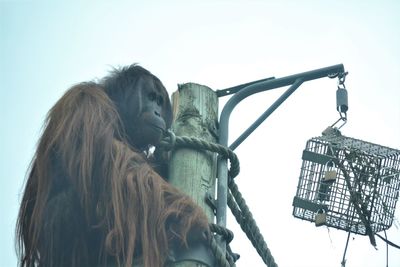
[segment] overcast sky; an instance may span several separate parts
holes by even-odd
[[[33,155],[46,113],[68,88],[75,83],[101,78],[114,67],[135,63],[139,63],[160,78],[171,94],[177,89],[177,83],[193,82],[219,89],[272,76],[280,77],[342,63],[349,72],[346,82],[349,96],[348,124],[341,129],[344,135],[399,149],[400,145],[400,1],[175,1],[126,1],[85,1],[74,3],[70,1],[0,1],[0,97],[1,102],[0,161],[0,266],[15,266],[14,229],[26,171]],[[252,135],[236,151],[241,162],[241,173],[237,178],[237,182],[279,266],[340,266],[347,236],[346,232],[324,227],[316,228],[313,223],[299,220],[292,216],[292,200],[295,194],[301,165],[301,155],[307,140],[318,135],[339,117],[335,109],[336,80],[326,78],[305,83]],[[231,118],[230,136],[232,141],[282,93],[283,88],[248,98],[234,111]],[[347,253],[347,267],[354,266],[376,267],[386,265],[386,245],[378,239],[376,251],[369,243],[368,237],[352,234]],[[232,244],[233,250],[241,255],[238,266],[263,266],[262,262],[233,219],[229,216],[228,227],[236,233]],[[387,231],[388,239],[400,244],[400,214],[398,206],[394,225]],[[400,251],[389,247],[389,266],[400,266]],[[220,111],[226,100],[221,98]]]

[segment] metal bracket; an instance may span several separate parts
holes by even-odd
[[[275,77],[270,77],[268,78],[259,80],[243,84],[225,89],[217,90],[216,91],[217,96],[220,97],[226,96],[237,93],[237,92],[246,87],[253,84],[270,80],[275,79]]]
[[[281,96],[234,142],[229,147],[233,150],[238,146],[273,112],[304,82],[305,82],[325,77],[342,77],[345,72],[342,64],[332,66],[280,78],[267,79],[250,83],[240,86],[229,88],[223,92],[217,92],[217,96],[227,95],[233,93],[235,93],[228,101],[225,105],[220,115],[219,144],[228,147],[228,138],[229,118],[231,113],[239,102],[251,95],[269,90],[286,86],[291,86]],[[226,224],[226,217],[228,186],[228,182],[227,161],[222,159],[218,160],[218,167],[217,214],[216,219],[218,225],[225,226]],[[226,243],[222,240],[220,240],[220,246],[225,247]]]
[[[207,192],[205,197],[205,201],[208,206],[213,210],[214,215],[216,215],[217,206],[216,205],[216,201],[209,192]]]

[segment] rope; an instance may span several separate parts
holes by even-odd
[[[175,136],[174,132],[168,131],[168,136],[161,141],[159,146],[166,150],[170,150],[175,147],[181,147],[190,148],[198,150],[206,150],[217,153],[223,157],[229,159],[230,163],[230,167],[228,174],[230,179],[229,184],[229,188],[231,192],[228,193],[228,205],[239,224],[264,262],[269,267],[277,267],[273,257],[246,203],[233,179],[235,177],[240,173],[240,165],[237,155],[231,150],[221,145],[205,141],[201,139],[192,137]],[[215,255],[219,266],[235,266],[235,261],[237,257],[232,256],[228,248],[226,253],[219,247],[213,235],[209,239],[209,243],[213,252]],[[228,244],[233,238],[233,233],[225,228],[212,224],[210,226],[211,231],[221,235],[226,239]]]
[[[228,245],[227,244],[227,249],[226,258],[231,265],[233,266],[238,258],[241,257],[237,254],[233,253],[231,249],[230,248],[229,244],[233,239],[234,235],[233,232],[226,228],[216,224],[210,224],[210,231],[211,231],[223,237]]]
[[[228,205],[240,226],[251,242],[253,246],[264,262],[268,267],[276,267],[278,266],[275,261],[254,219],[252,214],[249,209],[236,184],[232,179],[229,186],[232,194],[228,194]]]
[[[234,267],[236,266],[234,261],[232,257],[227,253],[224,253],[220,247],[219,246],[213,234],[209,238],[209,244],[215,256],[217,264],[217,266],[226,267]]]
[[[210,224],[210,229],[211,231],[220,235],[224,237],[227,243],[230,243],[233,239],[234,235],[232,231],[231,231],[226,228],[216,224]]]
[[[172,132],[168,130],[168,136],[160,142],[159,146],[166,150],[170,150],[173,148],[181,147],[206,150],[217,153],[223,157],[229,159],[231,165],[229,172],[229,176],[233,178],[239,174],[240,170],[240,166],[239,161],[237,155],[233,151],[226,148],[226,147],[219,144],[208,142],[204,140],[198,138],[181,136],[177,136]]]

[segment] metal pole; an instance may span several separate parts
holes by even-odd
[[[228,146],[228,131],[230,114],[239,102],[251,95],[261,92],[285,86],[291,85],[295,83],[298,84],[293,86],[283,95],[276,101],[276,107],[271,107],[262,115],[267,117],[299,86],[304,82],[325,77],[332,75],[332,76],[344,72],[344,68],[343,64],[340,64],[332,66],[310,71],[281,78],[269,80],[264,80],[257,83],[252,83],[239,91],[231,97],[222,110],[220,118],[219,143],[224,146]],[[218,164],[217,209],[216,222],[222,226],[226,226],[227,192],[228,194],[228,182],[227,159],[219,159]],[[221,246],[225,248],[225,242],[221,239]],[[260,117],[261,122],[267,118]],[[258,124],[257,120],[254,124]]]
[[[275,79],[275,77],[271,77],[267,78],[243,84],[228,88],[220,90],[217,90],[216,93],[218,97],[221,97],[229,95],[234,94],[246,87],[253,84],[269,80]]]

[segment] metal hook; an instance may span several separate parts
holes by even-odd
[[[344,83],[345,81],[346,76],[349,72],[343,72],[338,75],[338,87],[336,93],[336,106],[337,110],[339,113],[340,117],[332,126],[336,125],[339,121],[343,121],[343,124],[339,127],[337,128],[339,129],[345,125],[347,121],[348,101],[348,96],[346,88]]]
[[[344,83],[346,78],[346,77],[348,74],[348,72],[344,72],[340,73],[336,76],[338,76],[338,86],[341,85],[342,85],[344,89],[345,87]]]
[[[333,128],[335,128],[339,130],[347,123],[347,117],[346,113],[342,113],[339,112],[340,116],[340,118],[330,126]],[[338,127],[333,127],[340,122],[340,121],[344,122]],[[343,116],[342,114],[343,114],[345,115]]]

